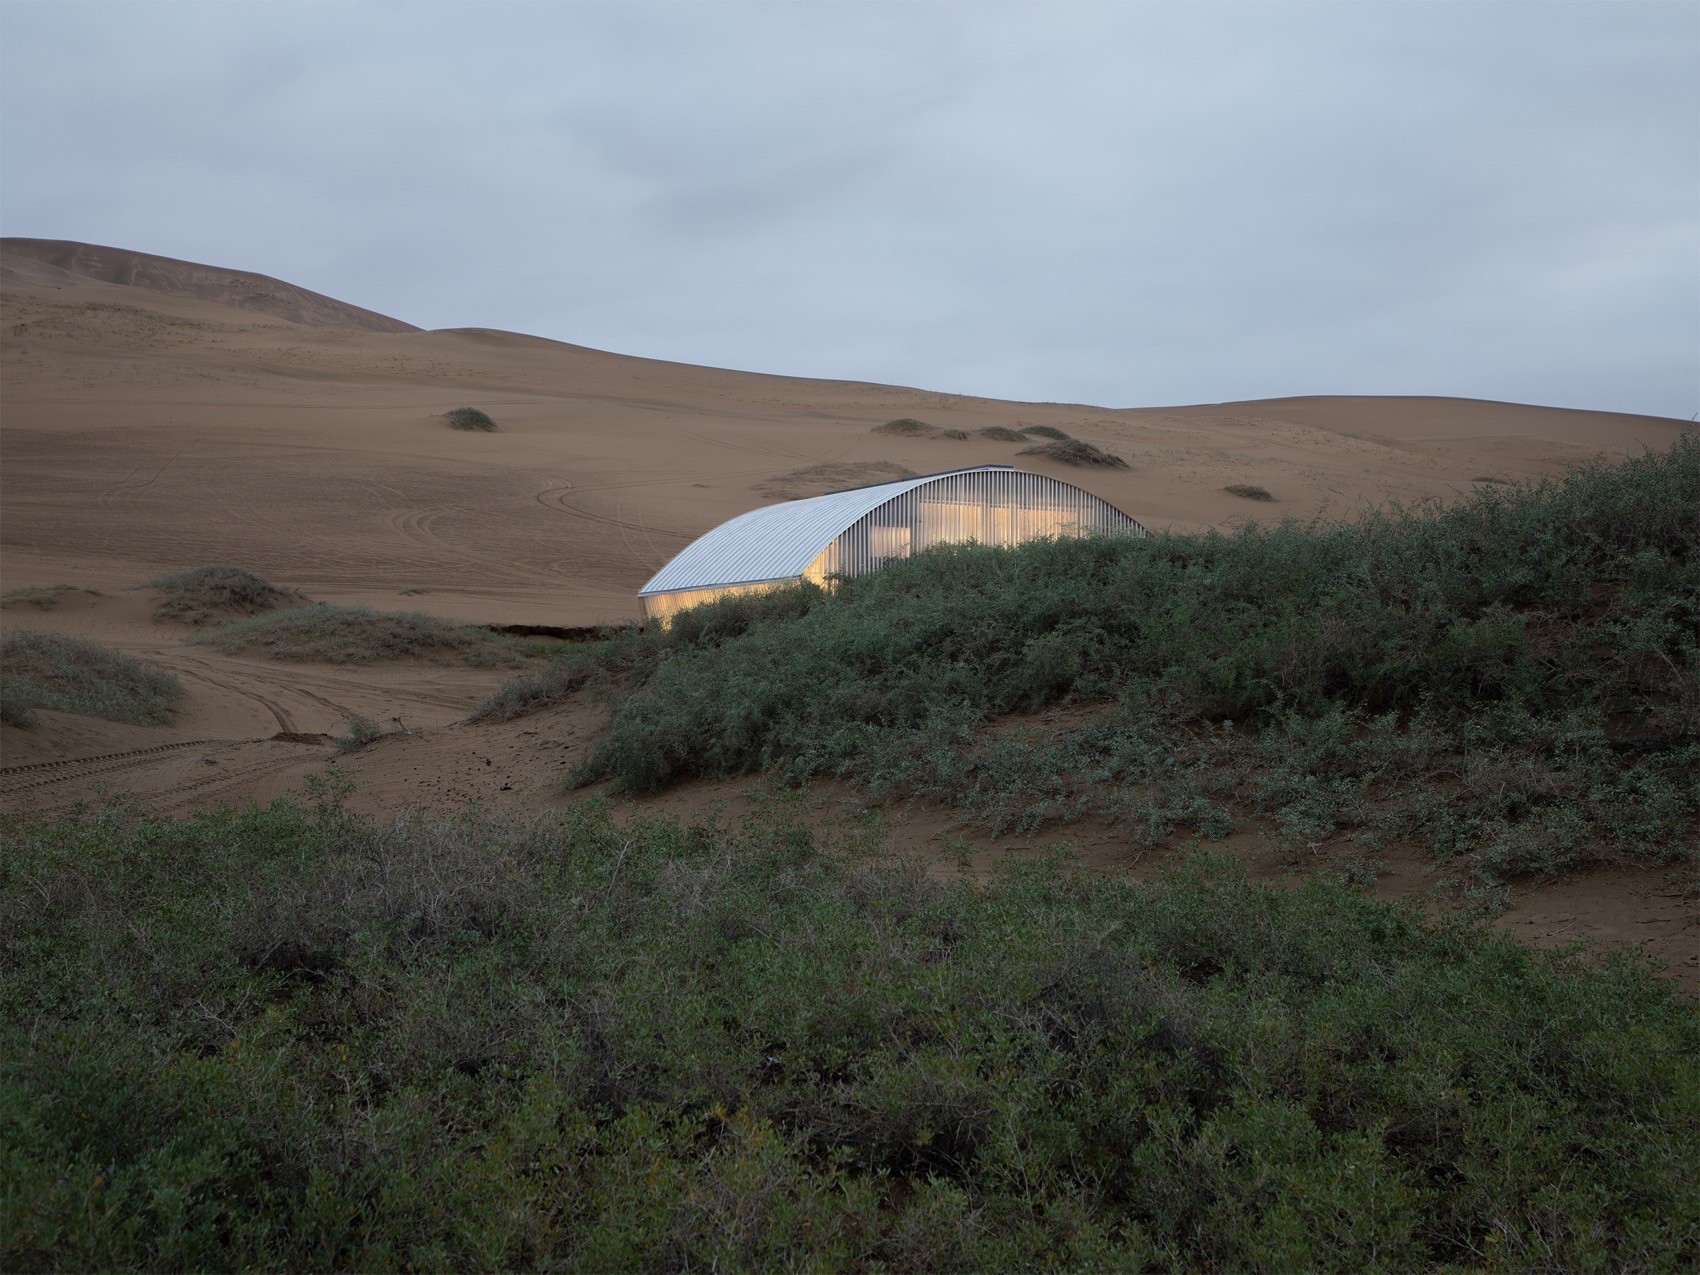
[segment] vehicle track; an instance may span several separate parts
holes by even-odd
[[[189,740],[91,757],[32,763],[10,767],[0,767],[0,797],[66,782],[147,765],[161,754],[197,747],[217,746],[241,741]]]
[[[277,702],[258,693],[219,679],[204,671],[206,667],[203,662],[179,655],[177,662],[179,672],[241,697],[256,701],[269,711],[274,718],[279,731],[295,732],[298,728],[294,717]],[[196,665],[194,669],[183,667],[184,663]]]
[[[147,804],[162,811],[180,807],[209,792],[233,786],[260,775],[285,769],[301,764],[303,756],[274,756],[232,768],[219,767],[218,773],[209,774],[206,778],[179,785],[144,798]]]
[[[221,764],[217,771],[199,779],[167,787],[157,792],[142,791],[135,796],[143,804],[156,811],[180,810],[213,793],[242,784],[258,777],[300,765],[309,755],[300,753],[294,755],[276,755],[233,767]],[[73,795],[49,792],[30,806],[34,815],[52,818],[61,815],[91,797],[86,792]],[[221,745],[238,750],[272,742],[271,741],[189,741],[178,747],[187,747],[194,743]],[[65,779],[87,779],[97,771],[65,776]],[[144,758],[127,769],[133,769],[156,759]]]

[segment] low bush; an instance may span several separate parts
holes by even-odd
[[[363,664],[378,661],[420,658],[440,663],[464,663],[479,667],[523,664],[525,657],[543,649],[539,643],[499,635],[476,626],[458,624],[419,612],[380,612],[367,607],[319,603],[232,622],[190,638],[190,642],[209,644],[229,654],[255,648],[275,659]]]
[[[1065,464],[1082,467],[1129,468],[1128,461],[1084,441],[1069,439],[1064,441],[1055,441],[1023,449],[1017,455],[1035,455]]]
[[[1017,431],[1018,435],[1024,437],[1040,437],[1060,441],[1071,441],[1071,436],[1057,427],[1040,424],[1023,426]]]
[[[338,723],[348,727],[348,735],[336,739],[336,747],[339,754],[346,755],[360,750],[382,738],[384,732],[378,722],[359,713],[353,713]]]
[[[1020,442],[1025,441],[1024,435],[1012,429],[1002,426],[991,426],[980,429],[978,433],[980,437],[1005,442]]]
[[[1275,500],[1272,494],[1265,488],[1261,486],[1248,484],[1231,484],[1224,487],[1222,491],[1247,499],[1266,502]]]
[[[914,418],[898,418],[874,427],[871,432],[909,436],[929,435],[937,432],[936,427]]]
[[[117,808],[55,826],[0,828],[0,1163],[0,1268],[11,1269],[627,1269],[1680,1270],[1700,1264],[1700,1018],[1634,960],[1529,951],[1503,935],[1374,902],[1337,883],[1261,888],[1230,862],[1200,858],[1151,886],[1106,879],[1057,860],[1006,869],[982,887],[942,883],[860,846],[822,847],[780,809],[736,833],[659,821],[619,825],[594,803],[543,819],[357,820],[322,789],[308,802],[144,821]]]
[[[646,683],[664,659],[672,655],[715,648],[741,637],[758,625],[798,618],[827,598],[826,592],[814,584],[804,583],[783,590],[727,596],[677,614],[666,628],[654,623],[644,628],[607,628],[599,641],[566,646],[551,652],[548,662],[509,681],[474,709],[467,719],[472,722],[506,721],[558,704],[585,689],[616,700],[627,687]]]
[[[19,630],[0,637],[0,720],[19,726],[35,725],[34,709],[42,708],[138,725],[160,725],[171,721],[185,692],[177,678],[166,670],[83,639],[56,633]]]
[[[234,615],[254,615],[270,611],[282,604],[300,599],[304,596],[297,591],[279,588],[246,569],[230,564],[210,564],[182,572],[158,577],[139,587],[159,590],[161,595],[154,609],[154,619],[198,625],[225,620]]]
[[[443,418],[450,428],[465,431],[493,432],[498,428],[493,419],[480,409],[469,407],[459,407],[444,413]]]

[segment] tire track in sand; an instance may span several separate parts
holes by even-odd
[[[35,789],[149,765],[160,759],[160,755],[195,747],[214,747],[238,741],[189,740],[85,758],[66,759],[0,768],[0,798]]]

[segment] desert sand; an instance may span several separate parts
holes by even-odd
[[[358,773],[354,806],[375,811],[480,802],[544,810],[564,803],[555,781],[601,724],[588,705],[485,728],[459,722],[508,672],[418,665],[292,665],[183,645],[184,627],[153,622],[142,582],[168,571],[228,561],[323,600],[414,610],[475,623],[579,626],[637,619],[636,589],[675,552],[713,525],[759,504],[911,472],[1002,462],[1051,473],[1095,492],[1152,529],[1196,530],[1285,517],[1346,517],[1382,502],[1456,499],[1482,480],[1560,475],[1569,464],[1671,445],[1684,421],[1463,399],[1323,396],[1161,408],[1006,402],[905,387],[691,367],[484,328],[429,331],[263,276],[83,244],[9,238],[1,246],[0,588],[76,585],[49,608],[9,606],[0,625],[75,632],[172,668],[190,695],[172,728],[138,728],[45,712],[36,730],[0,727],[0,809],[53,812],[119,790],[169,813],[277,796],[330,767]],[[1502,923],[1536,943],[1590,939],[1645,948],[1700,988],[1700,916],[1654,869],[1608,868],[1518,896]],[[1050,424],[1123,457],[1130,469],[1076,469],[1031,457],[976,430]],[[887,817],[894,843],[955,864],[940,848],[960,836],[939,813],[916,809]],[[1053,833],[1109,871],[1148,872],[1101,830],[1076,826]],[[375,718],[394,732],[352,760],[334,761],[329,736],[351,712]],[[649,806],[690,814],[742,808],[744,783],[681,790]],[[1377,889],[1396,895],[1428,891],[1431,870],[1415,860],[1394,864]],[[481,408],[499,424],[496,433],[451,431],[440,416],[459,405]],[[969,437],[894,437],[873,427],[910,416]],[[821,818],[851,817],[851,794],[821,790]],[[1264,487],[1275,499],[1252,502],[1223,490],[1238,483]],[[976,862],[1029,846],[976,842]]]

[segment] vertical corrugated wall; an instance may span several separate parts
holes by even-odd
[[[1121,533],[1148,534],[1133,519],[1099,498],[1068,483],[1043,475],[1007,470],[987,470],[948,475],[898,495],[864,515],[833,540],[800,577],[823,584],[833,575],[859,575],[934,545],[971,542],[1008,547],[1039,538]],[[777,588],[792,581],[778,580],[649,595],[640,599],[646,618],[665,620],[676,612],[720,597]]]
[[[1016,471],[982,471],[948,476],[897,496],[867,514],[840,534],[804,572],[804,578],[820,582],[833,575],[858,575],[934,545],[975,541],[987,545],[1010,546],[1036,539],[1132,531],[1145,534],[1135,521],[1099,498],[1072,485],[1046,476]]]

